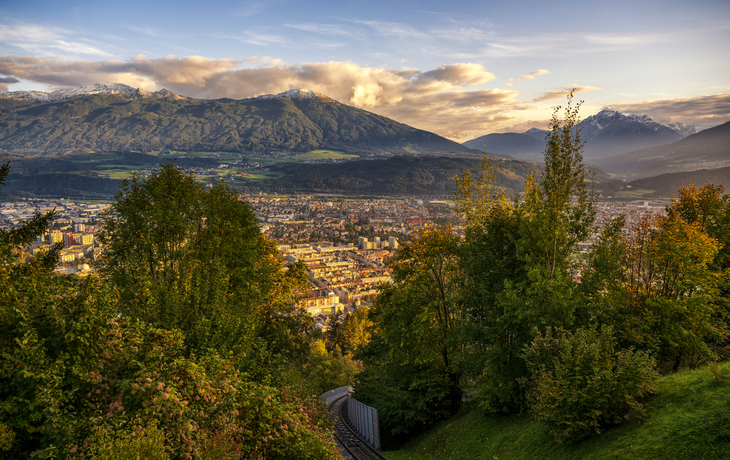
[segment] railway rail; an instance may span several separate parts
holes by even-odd
[[[330,412],[335,418],[335,438],[344,451],[342,456],[346,460],[388,460],[376,450],[360,436],[351,426],[347,413],[347,406],[348,396],[344,395],[331,402],[329,408]]]

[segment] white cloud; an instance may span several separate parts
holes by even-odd
[[[495,76],[479,64],[463,63],[445,65],[426,71],[410,68],[391,69],[364,66],[348,61],[313,62],[295,65],[265,56],[255,56],[242,60],[205,58],[198,56],[151,58],[141,55],[126,61],[63,61],[53,58],[8,56],[0,57],[0,74],[44,84],[54,88],[76,86],[97,82],[102,83],[120,82],[149,90],[164,88],[186,96],[204,98],[245,98],[297,88],[308,88],[325,94],[341,102],[363,108],[414,126],[452,137],[464,136],[474,130],[483,130],[505,120],[514,120],[506,112],[515,108],[518,92],[498,89],[484,90],[472,89],[494,80]]]
[[[647,115],[656,121],[662,123],[676,122],[690,124],[703,128],[714,126],[730,121],[730,94],[716,94],[685,98],[673,98],[654,101],[649,101],[611,104],[611,108],[627,114]]]
[[[353,28],[340,25],[331,24],[309,23],[299,23],[297,24],[284,24],[284,26],[290,28],[302,31],[315,33],[330,36],[361,36],[362,34],[352,29]]]
[[[551,73],[548,70],[544,69],[539,69],[539,70],[532,72],[522,76],[521,79],[524,80],[534,80],[536,76],[538,76]]]
[[[12,47],[16,47],[30,53],[41,55],[71,55],[76,57],[85,55],[109,58],[114,55],[102,49],[103,44],[90,40],[72,38],[74,33],[65,29],[54,27],[49,27],[33,24],[15,23],[17,24],[0,24],[0,42]]]
[[[542,96],[535,99],[531,102],[543,102],[556,99],[563,99],[572,91],[575,93],[600,90],[601,88],[594,87],[590,86],[574,85],[567,85],[558,90],[549,90],[545,92]]]

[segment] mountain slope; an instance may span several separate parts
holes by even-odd
[[[688,185],[695,181],[698,187],[706,183],[711,183],[717,185],[723,185],[726,189],[730,189],[730,166],[727,167],[714,169],[702,169],[698,170],[664,174],[635,180],[629,183],[630,189],[653,190],[652,196],[672,197],[676,194],[680,184]]]
[[[545,145],[544,132],[539,140],[531,135],[515,133],[492,133],[466,142],[461,144],[470,148],[501,155],[507,155],[513,157],[539,161],[543,160],[543,154]]]
[[[594,163],[610,172],[624,176],[629,179],[635,179],[649,177],[667,173],[730,166],[730,121],[719,126],[711,128],[689,136],[672,144],[643,149],[612,157],[604,158],[594,161]]]
[[[580,122],[578,126],[581,131],[581,139],[586,142],[584,158],[589,160],[622,154],[634,150],[672,143],[684,138],[683,133],[693,131],[693,127],[680,126],[676,129],[655,122],[647,116],[625,115],[619,112],[608,109],[604,109],[595,115],[590,116]]]
[[[150,93],[114,84],[110,89],[95,86],[89,94],[76,91],[71,97],[56,99],[61,95],[49,95],[4,93],[0,95],[0,110],[4,116],[0,128],[0,148],[12,151],[37,153],[47,151],[94,150],[126,150],[149,151],[167,149],[185,151],[231,151],[235,152],[272,150],[303,151],[326,148],[375,153],[469,152],[468,148],[429,132],[423,131],[381,116],[337,102],[323,95],[304,90],[291,91],[280,95],[240,100],[225,99],[207,100],[180,97],[166,90]]]
[[[666,125],[655,122],[647,116],[626,115],[610,109],[605,109],[584,119],[578,125],[584,146],[584,159],[590,161],[609,156],[613,156],[644,148],[672,143],[694,133],[694,126],[677,123]],[[484,149],[488,152],[533,160],[541,160],[545,144],[545,130],[534,128],[522,133],[489,134],[462,144],[475,149]]]

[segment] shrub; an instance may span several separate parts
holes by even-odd
[[[140,458],[232,458],[261,458],[274,459],[297,458],[336,458],[337,452],[330,436],[332,423],[324,406],[311,399],[296,398],[283,391],[246,380],[244,375],[235,368],[232,358],[211,352],[204,356],[187,355],[180,330],[164,330],[116,314],[117,296],[104,283],[92,277],[82,280],[58,277],[46,272],[22,276],[19,267],[0,267],[0,282],[9,288],[0,293],[0,447],[10,450],[2,458],[19,459],[32,455],[38,458],[125,458],[122,452],[149,452]],[[218,433],[226,435],[226,446],[216,439]]]
[[[139,425],[129,430],[115,431],[107,427],[103,428],[97,428],[90,442],[89,452],[91,460],[169,460],[170,456],[166,447],[164,433],[158,429],[156,424],[152,423],[145,427]],[[72,448],[72,453],[76,453]]]
[[[580,329],[573,334],[560,329],[548,328],[544,334],[538,333],[533,342],[524,349],[523,356],[531,373],[531,379],[521,381],[527,388],[526,395],[530,409],[537,418],[547,423],[557,442],[576,440],[592,434],[599,434],[604,427],[622,422],[631,418],[641,418],[645,413],[645,408],[637,399],[656,391],[655,383],[659,373],[655,372],[656,361],[645,352],[629,350],[617,350],[612,328],[607,327]]]

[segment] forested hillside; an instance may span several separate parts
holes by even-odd
[[[402,153],[447,152],[469,152],[468,148],[439,136],[354,107],[348,106],[321,95],[308,99],[281,97],[246,99],[242,100],[224,99],[209,100],[180,97],[165,91],[155,93],[138,93],[132,96],[123,93],[73,97],[57,101],[47,102],[0,96],[0,110],[3,114],[3,121],[0,125],[0,148],[11,151],[36,153],[93,150],[133,150],[147,152],[168,149],[179,151],[226,151],[231,152],[281,150],[305,152],[321,148],[331,148],[359,152]]]

